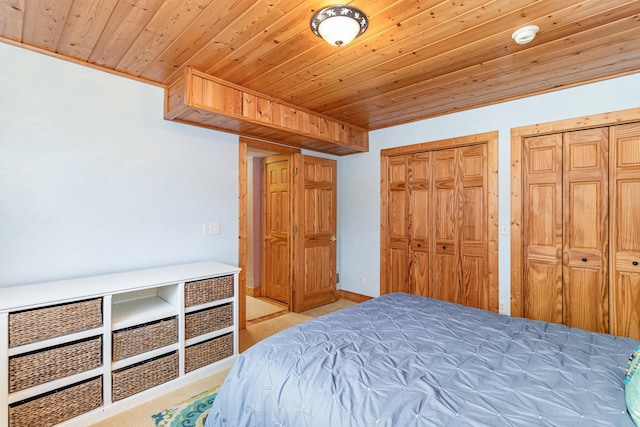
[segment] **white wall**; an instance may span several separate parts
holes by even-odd
[[[237,264],[238,237],[237,136],[163,120],[163,89],[0,43],[0,280],[0,287],[210,259]],[[625,77],[371,132],[369,153],[338,158],[338,265],[341,289],[373,296],[379,295],[379,219],[380,177],[379,154],[381,149],[484,132],[499,130],[499,222],[509,224],[510,131],[513,127],[640,107],[640,74]],[[509,301],[510,271],[509,235],[499,236],[499,266],[500,300]],[[202,236],[202,222],[221,222],[221,235]],[[328,156],[304,150],[306,154],[332,158]]]
[[[508,225],[510,221],[510,134],[511,128],[571,118],[640,107],[640,73],[624,77],[458,113],[371,132],[370,137],[370,149],[368,153],[345,157],[339,163],[340,185],[338,205],[340,210],[340,278],[342,289],[372,296],[379,296],[380,222],[380,149],[493,131],[499,131],[499,223]],[[509,306],[510,292],[510,235],[499,235],[499,298]],[[362,278],[363,283],[359,284],[358,276]]]
[[[0,287],[210,259],[237,264],[238,240],[238,136],[163,120],[163,89],[0,43],[0,219]],[[203,236],[203,222],[220,222],[221,234]]]

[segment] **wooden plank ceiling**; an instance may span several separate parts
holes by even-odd
[[[336,2],[323,0],[0,0],[0,40],[49,53],[166,87],[184,73],[187,66],[270,97],[371,130],[625,74],[640,71],[640,1],[634,0],[496,0],[492,1],[456,0],[361,0],[344,3],[360,8],[371,18],[367,33],[341,49],[327,44],[310,32],[309,21],[314,12]],[[540,26],[540,32],[532,44],[516,45],[510,36],[514,30],[529,23]]]

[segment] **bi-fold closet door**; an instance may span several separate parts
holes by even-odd
[[[524,317],[560,323],[593,331],[638,337],[640,330],[639,308],[640,296],[640,202],[636,201],[640,192],[640,124],[631,124],[574,131],[524,138],[522,150],[523,250],[523,281],[522,292]]]
[[[608,128],[603,128],[526,138],[523,146],[524,182],[524,199],[527,206],[524,210],[524,242],[525,248],[524,297],[525,317],[568,325],[601,332],[608,332],[608,271],[607,267],[608,243]]]
[[[498,265],[490,260],[490,212],[496,205],[489,202],[490,189],[489,176],[489,143],[481,141],[457,147],[438,146],[434,149],[407,153],[383,153],[382,228],[381,293],[401,291],[490,310],[497,310],[497,283],[490,271]]]

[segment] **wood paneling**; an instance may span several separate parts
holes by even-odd
[[[0,40],[166,87],[180,79],[189,67],[272,99],[364,129],[372,130],[634,72],[640,68],[639,2],[635,0],[574,0],[552,1],[508,0],[452,2],[443,0],[359,0],[347,2],[363,10],[371,18],[367,32],[342,49],[330,46],[311,33],[308,23],[314,12],[332,2],[305,2],[301,0],[188,0],[0,0]],[[541,27],[537,38],[528,45],[516,45],[510,37],[515,29],[532,23]],[[276,111],[285,122],[293,119],[284,111]],[[194,112],[189,119],[205,118]]]
[[[340,155],[368,151],[368,133],[364,130],[309,111],[300,110],[295,107],[230,84],[189,68],[184,76],[167,89],[165,99],[165,118],[237,133],[242,135],[274,141],[293,146]]]

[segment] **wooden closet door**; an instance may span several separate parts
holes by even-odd
[[[611,162],[610,173],[611,263],[612,275],[610,287],[611,309],[611,333],[640,339],[640,123],[611,127],[610,150]]]
[[[557,323],[562,323],[563,319],[562,283],[563,277],[562,252],[563,243],[562,236],[563,231],[562,190],[562,134],[524,138],[522,147],[523,173],[523,216],[522,220],[523,238],[523,317]]]
[[[491,309],[490,297],[491,293],[488,284],[488,254],[487,163],[487,144],[459,148],[459,178],[458,193],[456,197],[458,201],[457,211],[459,234],[460,271],[464,273],[459,276],[460,285],[458,303],[487,310]]]
[[[387,170],[388,176],[388,242],[389,254],[387,276],[387,292],[411,292],[409,281],[409,236],[408,221],[409,217],[408,206],[408,156],[389,157]]]
[[[431,200],[430,177],[431,173],[430,166],[431,153],[425,152],[409,156],[409,171],[408,178],[409,186],[408,209],[410,244],[409,249],[410,256],[409,277],[409,286],[412,293],[427,297],[431,295],[430,260],[430,236]]]
[[[565,133],[563,137],[563,311],[563,323],[570,326],[598,332],[607,333],[609,329],[608,266],[608,151],[608,127]]]
[[[397,291],[402,291],[477,307],[498,312],[497,255],[497,149],[498,141],[497,132],[481,134],[381,150],[381,251],[380,264],[381,294]]]
[[[433,263],[432,282],[433,297],[439,299],[455,303],[459,302],[461,290],[459,280],[460,276],[459,249],[458,245],[459,237],[459,226],[458,215],[463,212],[458,210],[461,205],[457,185],[459,169],[458,164],[459,158],[457,149],[447,149],[433,152],[432,180],[433,196],[433,213],[431,221],[433,237],[432,242]]]

